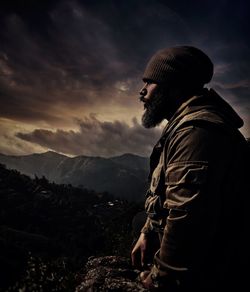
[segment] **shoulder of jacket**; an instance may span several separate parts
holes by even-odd
[[[178,128],[178,130],[177,128],[175,132],[176,134],[182,132],[186,132],[194,129],[196,127],[193,125],[182,125],[184,126]]]
[[[183,131],[197,127],[206,127],[211,126],[221,128],[221,127],[226,128],[227,126],[221,117],[215,113],[209,111],[205,109],[197,112],[192,113],[188,114],[181,118],[175,126],[171,129],[170,134],[171,135],[177,132]]]

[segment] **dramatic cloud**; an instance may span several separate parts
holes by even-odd
[[[20,144],[20,148],[16,147],[17,139],[14,135],[13,124],[21,123],[25,133],[44,130],[54,133],[64,132],[69,133],[69,129],[75,129],[74,119],[83,119],[95,112],[102,123],[108,122],[112,124],[116,121],[134,127],[131,121],[134,117],[139,119],[141,114],[141,106],[137,100],[137,93],[142,85],[141,78],[144,67],[150,57],[155,51],[164,47],[185,44],[197,46],[207,52],[215,64],[215,74],[211,85],[221,93],[223,97],[233,105],[245,120],[244,134],[250,137],[249,98],[250,60],[248,29],[249,11],[244,0],[240,0],[236,2],[220,0],[203,1],[125,0],[118,1],[114,0],[70,0],[38,0],[36,1],[3,1],[0,12],[0,117],[5,123],[1,135],[2,144],[0,151],[6,153],[6,148],[13,153],[23,152],[26,146],[27,154],[33,149],[31,143]],[[18,143],[25,143],[20,138]],[[10,139],[4,138],[5,133]],[[110,146],[115,152],[119,151]]]
[[[100,122],[93,114],[84,120],[78,121],[79,127],[78,131],[69,130],[71,131],[58,130],[55,132],[41,129],[37,129],[30,133],[17,133],[16,136],[23,140],[31,142],[43,147],[59,152],[74,155],[103,156],[108,157],[125,153],[133,153],[144,156],[148,156],[152,150],[154,144],[160,136],[161,131],[159,128],[151,130],[146,129],[139,125],[136,119],[133,119],[132,126],[120,121],[108,122]]]
[[[33,143],[27,142],[16,137],[16,133],[19,132],[26,133],[32,131],[32,127],[31,127],[26,124],[17,124],[13,121],[5,119],[0,119],[0,134],[1,138],[0,141],[0,145],[1,153],[3,153],[9,155],[24,155],[28,153],[37,153],[44,152],[48,149]]]

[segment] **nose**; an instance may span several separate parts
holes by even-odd
[[[148,93],[146,88],[142,88],[140,91],[140,95],[142,96],[146,96],[147,94]]]

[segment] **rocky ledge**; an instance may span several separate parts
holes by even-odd
[[[81,284],[76,288],[75,292],[103,292],[112,291],[141,292],[148,291],[141,284],[138,280],[138,278],[140,271],[138,270],[133,270],[130,264],[128,259],[123,257],[117,256],[107,256],[103,257],[96,258],[91,256],[86,264]]]

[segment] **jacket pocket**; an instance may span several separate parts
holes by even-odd
[[[169,186],[185,184],[194,184],[196,185],[203,184],[207,181],[208,163],[205,161],[195,161],[189,162],[180,162],[172,163],[167,166],[166,177],[165,183]]]
[[[161,163],[159,163],[157,167],[155,169],[152,175],[150,187],[150,190],[152,194],[155,194],[158,187],[160,183],[160,181],[162,174],[163,167]],[[163,185],[164,183],[164,174],[163,176]]]
[[[152,220],[158,220],[162,218],[162,216],[166,215],[167,210],[163,208],[163,204],[164,202],[161,198],[160,196],[156,195],[152,196],[148,196],[145,202],[145,210],[147,214],[148,217]]]
[[[191,161],[186,162],[178,162],[169,164],[167,167],[165,182],[166,186],[166,200],[163,207],[170,209],[178,209],[187,210],[191,208],[197,204],[200,200],[197,198],[203,198],[204,188],[208,180],[208,163],[205,161]]]

